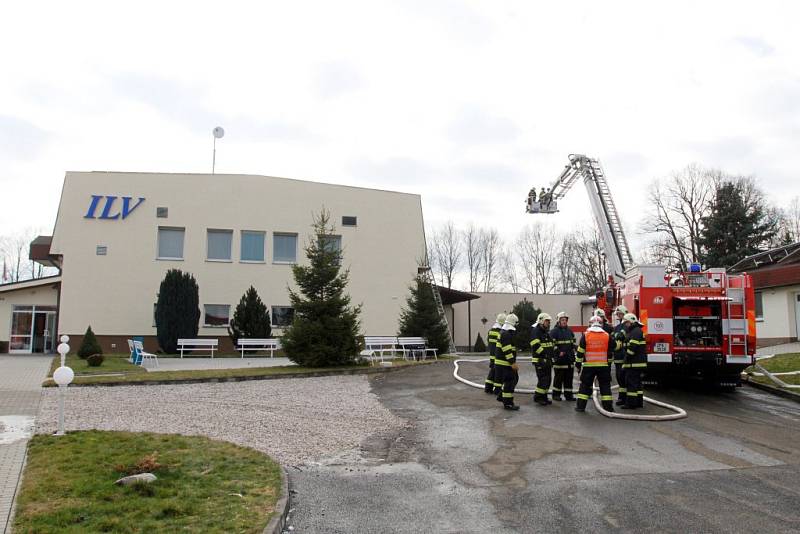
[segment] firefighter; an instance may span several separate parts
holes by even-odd
[[[576,345],[575,335],[568,326],[569,317],[564,311],[557,313],[557,319],[556,326],[550,331],[550,335],[555,345],[554,374],[552,399],[560,401],[562,392],[566,401],[574,401],[573,392],[573,378],[574,352]]]
[[[537,384],[533,398],[534,402],[543,406],[552,404],[552,401],[548,399],[548,393],[552,380],[552,369],[554,348],[554,344],[549,332],[550,330],[551,316],[546,313],[539,313],[536,324],[532,330],[532,340],[530,343],[532,354],[532,360],[537,376]]]
[[[485,382],[485,393],[490,394],[495,393],[495,390],[502,386],[502,382],[497,380],[495,376],[495,363],[496,345],[499,340],[501,329],[507,314],[501,313],[496,316],[496,321],[487,334],[487,340],[490,364],[489,365],[489,373]]]
[[[608,324],[606,315],[605,311],[601,308],[597,308],[593,314],[599,317],[602,319],[601,326],[609,335],[613,335],[613,328]]]
[[[511,410],[519,410],[519,406],[514,404],[514,391],[519,379],[516,357],[517,350],[514,345],[513,338],[516,332],[516,326],[518,322],[518,317],[512,313],[506,316],[504,324],[502,328],[495,358],[495,364],[500,364],[503,368],[503,377],[501,397],[504,409]]]
[[[615,310],[615,315],[618,322],[614,327],[612,336],[615,344],[614,357],[613,361],[615,370],[615,375],[618,386],[618,398],[616,405],[621,406],[626,403],[626,391],[625,378],[624,374],[625,370],[623,367],[625,354],[626,332],[623,320],[624,315],[628,313],[627,308],[623,305],[619,305]]]
[[[611,379],[609,362],[613,357],[614,345],[609,334],[602,327],[602,319],[598,316],[592,316],[589,321],[590,325],[582,337],[577,350],[576,361],[576,366],[580,374],[580,385],[575,410],[579,412],[585,412],[586,405],[593,392],[593,385],[596,377],[600,390],[600,398],[603,409],[613,413],[611,386]]]
[[[642,325],[634,314],[628,313],[623,316],[626,334],[625,356],[623,365],[625,378],[626,396],[626,404],[622,407],[626,409],[634,409],[643,407],[643,392],[641,378],[642,372],[646,370],[647,364],[646,338],[642,330]]]

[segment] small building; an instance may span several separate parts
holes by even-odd
[[[226,328],[241,297],[251,284],[255,287],[270,313],[274,334],[280,335],[294,317],[287,288],[295,287],[291,266],[307,262],[303,249],[312,233],[313,216],[325,208],[335,226],[329,242],[343,251],[343,266],[351,271],[347,291],[354,305],[362,304],[361,328],[366,335],[396,335],[399,316],[426,248],[420,195],[282,178],[249,175],[100,172],[66,172],[53,235],[40,237],[31,244],[31,259],[60,270],[57,277],[0,285],[0,350],[18,353],[54,352],[57,335],[67,334],[76,348],[90,324],[105,352],[127,352],[126,337],[143,336],[146,350],[157,351],[155,307],[160,283],[170,268],[193,274],[199,286],[200,312],[199,337],[219,338],[222,351],[233,351]]]
[[[800,332],[800,241],[786,246],[780,247],[744,258],[728,270],[732,272],[746,272],[751,275],[755,292],[757,343],[759,347],[798,341],[798,332]]]

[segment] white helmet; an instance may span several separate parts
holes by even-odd
[[[589,325],[592,326],[600,326],[602,323],[602,319],[600,316],[596,315],[592,315],[589,319]]]
[[[537,319],[537,323],[542,324],[546,321],[551,321],[552,319],[550,315],[546,313],[543,312],[538,315]]]
[[[615,313],[622,313],[623,315],[628,313],[628,312],[627,308],[623,305],[616,306]]]
[[[562,311],[558,313],[557,314],[556,319],[559,320],[563,317],[568,319],[569,317],[566,312]]]
[[[594,310],[594,315],[602,318],[606,318],[606,316],[605,312],[602,308],[598,308]]]
[[[499,313],[496,318],[496,323],[503,325],[506,319],[506,314],[504,313]]]
[[[642,325],[642,324],[637,318],[635,314],[632,313],[628,313],[624,315],[623,320],[623,321],[628,322],[628,321]]]
[[[517,316],[515,314],[511,313],[505,316],[505,324],[512,325],[510,326],[515,326],[517,325],[519,320]]]

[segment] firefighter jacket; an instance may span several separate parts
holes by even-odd
[[[516,363],[517,350],[513,342],[513,338],[516,332],[515,328],[508,325],[504,325],[501,331],[495,354],[495,365],[510,366]]]
[[[614,328],[605,321],[603,321],[602,325],[602,329],[606,332],[611,336],[613,336]]]
[[[636,324],[626,330],[626,346],[623,368],[646,368],[647,361],[646,338],[640,325]]]
[[[613,362],[620,365],[624,363],[626,336],[626,331],[623,323],[619,323],[614,329],[612,336],[612,339],[615,345]]]
[[[575,335],[569,327],[562,328],[561,326],[557,325],[549,332],[554,344],[554,364],[556,367],[563,366],[571,366],[574,362],[574,355],[576,344]]]
[[[493,361],[495,360],[496,350],[496,346],[499,341],[501,329],[501,325],[495,323],[492,328],[488,331],[487,338],[487,346],[489,354],[490,360]]]
[[[576,363],[580,364],[587,367],[599,367],[608,366],[613,357],[613,350],[615,345],[610,336],[602,327],[596,326],[591,326],[584,334],[581,339],[577,350]]]
[[[530,343],[532,354],[532,362],[535,366],[552,364],[555,351],[555,345],[548,331],[541,325],[537,323],[533,328],[532,339]]]

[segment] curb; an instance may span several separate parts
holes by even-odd
[[[281,465],[281,496],[276,503],[276,514],[270,520],[263,531],[263,534],[281,534],[285,527],[290,508],[290,494],[288,473]]]
[[[771,393],[778,396],[792,400],[796,402],[800,402],[800,394],[795,393],[782,389],[750,380],[749,376],[748,378],[742,381],[752,387]]]
[[[129,386],[165,385],[211,383],[240,382],[244,381],[286,379],[320,377],[354,375],[364,375],[389,373],[417,367],[419,365],[431,365],[443,362],[449,362],[449,360],[429,361],[424,361],[414,365],[393,367],[372,367],[352,369],[297,373],[288,373],[232,377],[217,377],[182,379],[171,379],[121,382],[71,383],[70,388],[79,387],[106,387]],[[56,387],[55,384],[43,384],[43,388]]]

